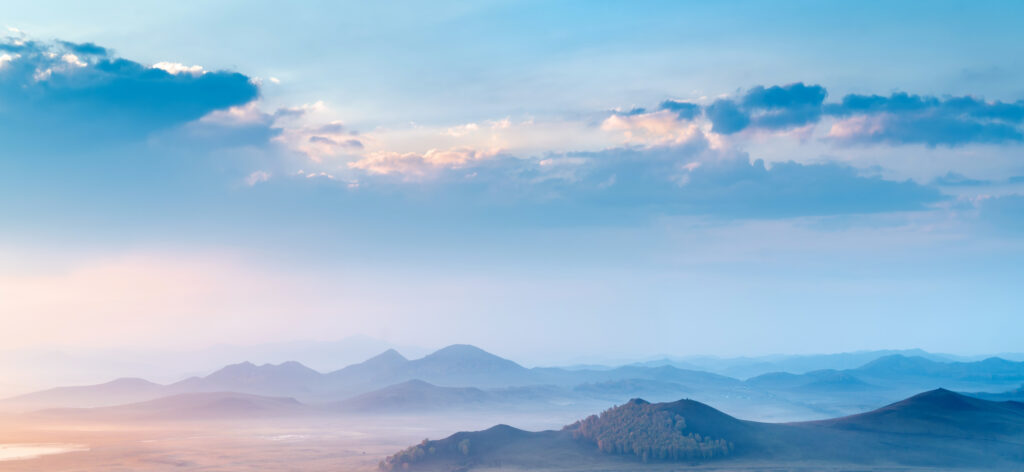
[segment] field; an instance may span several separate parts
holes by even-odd
[[[257,421],[124,423],[86,422],[74,423],[27,421],[11,416],[0,421],[0,444],[65,444],[82,445],[89,450],[44,456],[31,459],[0,461],[0,472],[18,472],[39,471],[55,472],[182,471],[296,471],[311,472],[334,471],[376,471],[378,462],[387,455],[425,438],[441,438],[459,430],[481,429],[499,421],[497,417],[488,415],[461,416],[382,416],[373,418],[343,417],[270,419]],[[567,418],[524,417],[520,418],[519,425],[535,428],[556,427],[567,422]]]

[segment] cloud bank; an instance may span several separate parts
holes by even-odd
[[[115,56],[110,50],[90,43],[78,44],[64,41],[41,42],[15,37],[0,42],[0,133],[7,141],[33,140],[36,145],[51,144],[72,147],[98,141],[138,139],[154,131],[193,121],[211,112],[247,103],[257,98],[259,89],[252,79],[240,73],[225,71],[206,71],[199,67],[165,62],[150,66]]]
[[[1011,102],[989,101],[970,96],[940,97],[916,95],[900,92],[888,96],[848,94],[837,103],[826,103],[827,91],[823,86],[796,83],[782,86],[758,86],[737,97],[717,100],[704,108],[705,115],[712,124],[712,130],[716,133],[727,135],[745,131],[783,131],[816,124],[827,118],[833,121],[827,138],[845,144],[887,144],[891,145],[922,144],[929,146],[958,146],[973,143],[1003,143],[1024,141],[1021,126],[1024,122],[1024,101]]]

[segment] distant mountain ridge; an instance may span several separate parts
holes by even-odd
[[[177,394],[227,392],[272,397],[292,397],[311,405],[339,404],[352,399],[343,409],[354,412],[358,403],[383,412],[388,408],[404,411],[434,411],[453,407],[464,394],[452,389],[478,389],[486,394],[475,403],[494,405],[528,404],[538,407],[548,404],[575,405],[614,404],[635,396],[665,400],[686,395],[708,400],[731,398],[730,406],[755,415],[762,414],[742,405],[756,405],[767,414],[758,418],[779,418],[796,411],[797,418],[829,417],[873,408],[917,391],[940,387],[964,391],[1007,391],[1024,383],[1024,363],[994,358],[976,362],[939,362],[923,358],[898,355],[883,356],[854,369],[814,371],[802,374],[772,373],[742,381],[714,373],[679,368],[671,365],[645,366],[633,365],[603,369],[528,368],[470,345],[452,345],[412,361],[391,348],[360,363],[322,374],[297,362],[258,365],[246,362],[226,366],[203,377],[191,377],[165,386],[140,379],[123,379],[99,385],[55,388],[0,401],[2,409],[23,411],[67,407],[99,407],[146,401]]]
[[[708,356],[693,356],[676,359],[666,358],[634,363],[629,365],[648,366],[670,365],[681,368],[706,371],[741,379],[746,379],[769,373],[781,372],[801,374],[819,370],[839,370],[856,368],[880,358],[893,355],[899,355],[909,357],[921,357],[939,362],[969,361],[978,360],[945,354],[937,354],[918,349],[906,349],[904,350],[880,350],[825,354],[787,355],[776,355],[752,357],[739,357],[727,358]]]
[[[831,369],[814,371],[803,374],[775,373],[764,374],[747,380],[746,383],[757,388],[780,390],[804,389],[815,386],[830,387],[835,390],[844,389],[856,389],[863,390],[893,388],[909,391],[943,387],[960,390],[969,389],[976,384],[997,385],[1007,388],[1024,383],[1024,362],[1014,362],[999,358],[990,358],[973,362],[940,362],[920,357],[911,357],[895,354],[879,358],[857,368],[842,370]]]

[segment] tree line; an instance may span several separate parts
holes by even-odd
[[[633,400],[627,403],[607,410],[598,415],[593,415],[568,427],[575,438],[593,443],[604,453],[636,456],[643,461],[674,461],[692,459],[707,459],[725,457],[733,451],[733,445],[724,439],[714,439],[687,430],[685,417],[657,407],[641,400]]]

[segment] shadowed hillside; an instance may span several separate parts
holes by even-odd
[[[644,464],[679,462],[720,462],[739,465],[855,464],[869,466],[913,466],[1015,470],[1024,465],[1024,403],[983,401],[940,389],[921,394],[867,413],[823,421],[796,423],[763,423],[739,420],[693,400],[652,404],[636,399],[556,431],[528,433],[504,425],[475,433],[460,433],[439,441],[426,441],[389,457],[380,465],[384,470],[401,469],[432,471],[463,470],[493,466],[528,469],[533,464],[546,464],[548,470],[582,470],[617,467],[643,468]]]

